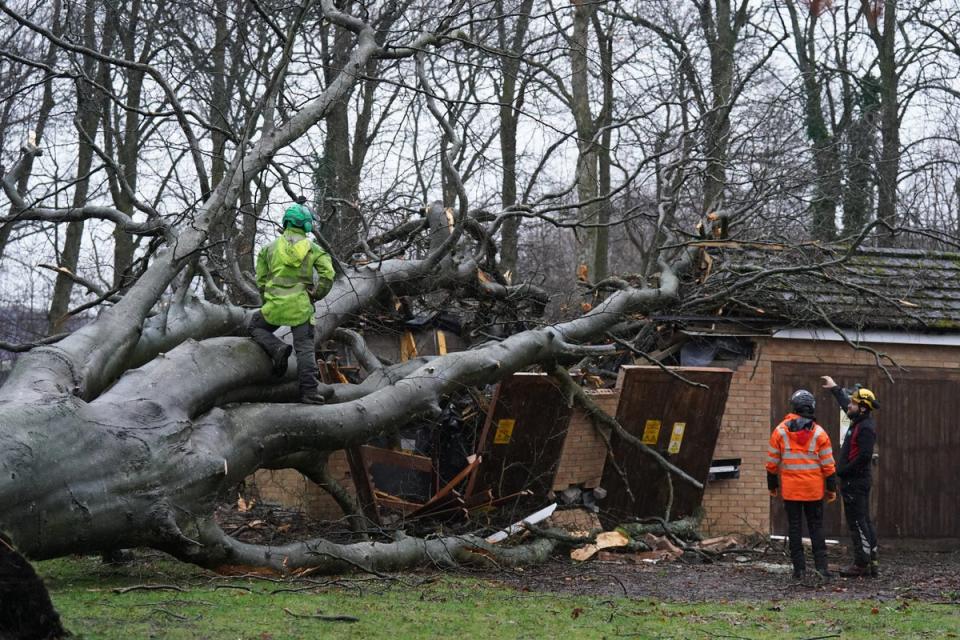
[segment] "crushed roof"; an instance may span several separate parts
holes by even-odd
[[[713,312],[740,322],[760,321],[767,325],[772,321],[793,326],[822,326],[831,324],[848,329],[887,329],[934,332],[960,332],[960,253],[915,249],[859,248],[847,257],[843,251],[814,245],[787,247],[780,245],[730,245],[708,249],[714,263],[701,273],[706,275],[699,287],[701,294],[710,295],[735,287],[719,306],[713,304]],[[748,286],[736,286],[763,272],[769,272]]]

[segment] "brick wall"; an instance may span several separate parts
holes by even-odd
[[[257,471],[248,481],[253,494],[262,502],[278,504],[288,508],[300,510],[312,518],[334,520],[341,518],[343,513],[332,497],[313,483],[308,481],[298,472],[291,469],[263,470]],[[330,456],[328,467],[333,477],[351,493],[355,493],[354,486],[344,451],[337,451]]]
[[[605,441],[598,433],[586,413],[579,408],[575,408],[570,421],[553,486],[554,491],[561,491],[573,485],[582,485],[587,488],[593,488],[600,485],[607,451]],[[588,393],[601,409],[609,415],[615,415],[620,395],[619,389],[614,390],[599,390]],[[605,433],[609,438],[609,429],[605,429]]]
[[[810,370],[811,386],[817,384],[819,375],[831,375],[831,367],[835,365],[852,365],[875,366],[874,356],[867,352],[855,351],[840,341],[762,339],[757,341],[753,359],[740,365],[734,373],[714,458],[740,457],[742,461],[739,479],[717,481],[707,485],[703,502],[706,513],[705,529],[711,533],[769,533],[770,521],[765,469],[766,447],[771,428],[770,407],[773,363],[804,363]],[[957,368],[960,364],[960,349],[950,347],[900,344],[871,344],[875,348],[884,351],[905,367],[934,367]]]

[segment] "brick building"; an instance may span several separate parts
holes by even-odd
[[[803,275],[759,283],[753,291],[739,293],[722,315],[657,319],[676,326],[678,364],[729,368],[733,372],[714,459],[740,459],[738,477],[709,482],[703,497],[705,529],[712,533],[785,533],[782,505],[767,496],[764,464],[769,433],[786,412],[792,390],[805,387],[817,395],[817,417],[839,450],[842,425],[841,413],[831,395],[820,388],[819,376],[830,375],[845,387],[859,381],[876,392],[880,403],[873,512],[881,538],[960,539],[960,429],[956,428],[955,403],[960,396],[960,254],[884,249],[861,250],[844,264],[822,269],[817,276]],[[585,416],[579,410],[572,415],[553,485],[556,491],[571,485],[595,486],[603,474],[605,447]],[[331,499],[291,471],[260,471],[255,478],[263,498],[302,505],[316,516],[339,517],[339,510]],[[838,502],[827,507],[825,526],[830,537],[842,536],[845,529]],[[331,457],[331,470],[351,488],[348,465],[341,451]],[[737,264],[753,260],[767,269],[777,262],[769,253],[756,252]],[[621,397],[616,389],[601,398],[606,411],[614,415]],[[797,256],[777,256],[783,264],[797,264]],[[709,282],[724,286],[723,273],[714,273]]]
[[[838,451],[841,440],[841,412],[830,394],[821,388],[820,376],[829,375],[844,387],[859,382],[876,391],[881,406],[877,414],[878,446],[874,461],[873,513],[881,538],[960,538],[960,464],[960,431],[956,427],[956,399],[960,397],[960,254],[869,248],[858,253],[844,265],[826,273],[833,283],[810,277],[795,278],[741,297],[735,317],[718,322],[686,322],[687,334],[704,343],[735,339],[748,355],[725,362],[734,372],[715,457],[741,458],[739,478],[710,483],[704,497],[708,529],[717,532],[786,532],[783,507],[767,497],[764,466],[767,441],[771,430],[787,411],[789,395],[797,388],[807,388],[817,395],[817,420],[826,428]],[[840,536],[845,530],[838,502],[828,506],[825,525],[829,536]]]
[[[754,338],[755,355],[735,368],[715,457],[741,458],[740,478],[709,483],[704,498],[707,529],[717,532],[766,532],[783,529],[776,516],[782,509],[767,498],[764,464],[769,433],[787,410],[787,399],[794,388],[809,388],[818,398],[818,419],[829,431],[836,451],[839,447],[840,411],[832,397],[819,387],[819,375],[831,375],[845,386],[860,381],[876,391],[882,407],[878,412],[878,454],[875,466],[874,513],[880,533],[886,537],[943,538],[960,537],[955,505],[960,504],[960,467],[955,461],[960,449],[960,433],[954,425],[952,402],[960,395],[960,338],[911,334],[879,333],[861,335],[868,345],[889,355],[903,370],[890,367],[891,383],[877,367],[873,353],[856,351],[833,335],[813,335],[795,331],[773,338]],[[842,533],[839,502],[828,506],[827,527],[831,536]]]

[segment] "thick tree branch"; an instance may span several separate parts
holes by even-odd
[[[338,544],[322,539],[317,539],[273,547],[246,544],[230,538],[211,521],[198,524],[198,540],[203,546],[183,546],[169,551],[178,557],[215,570],[239,567],[268,567],[282,575],[294,570],[309,568],[320,574],[332,574],[360,570],[375,574],[385,571],[393,571],[418,567],[452,568],[460,565],[491,563],[495,566],[514,566],[545,561],[557,543],[543,537],[530,544],[516,547],[490,545],[477,536],[457,536],[423,539],[398,534],[395,542],[362,542],[351,544]]]

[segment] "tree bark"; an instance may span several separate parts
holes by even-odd
[[[876,132],[875,120],[879,104],[875,95],[876,82],[870,75],[864,79],[860,94],[860,101],[859,113],[850,126],[847,132],[846,173],[847,177],[844,195],[843,231],[849,236],[858,234],[871,219],[874,213],[874,198],[875,180],[874,163],[876,156]]]
[[[502,0],[497,0],[495,7],[498,15],[497,26],[500,50],[510,54],[501,56],[502,77],[499,100],[500,129],[499,133],[502,168],[501,199],[502,207],[506,209],[517,203],[517,133],[520,111],[524,98],[524,90],[522,83],[518,86],[522,52],[524,48],[534,0],[522,0],[517,10],[516,23],[510,39],[507,33],[507,17]],[[520,275],[518,271],[520,217],[511,217],[505,221],[501,229],[500,270],[510,281],[520,281]]]
[[[804,95],[804,117],[807,135],[810,141],[816,177],[813,198],[810,204],[811,220],[811,234],[815,239],[830,241],[836,234],[836,209],[841,193],[841,174],[837,143],[828,126],[822,107],[822,94],[819,80],[815,38],[818,13],[814,8],[809,10],[805,29],[801,24],[795,1],[787,1]]]
[[[582,226],[577,228],[576,270],[578,277],[597,282],[598,234],[599,207],[597,201],[599,191],[598,158],[595,138],[596,127],[591,110],[591,99],[589,87],[589,38],[591,19],[595,6],[586,0],[574,0],[573,31],[570,41],[572,110],[577,130],[578,159],[576,169],[577,194],[580,205],[578,211],[578,221]]]
[[[705,142],[706,166],[703,193],[703,211],[708,212],[719,208],[722,204],[726,180],[727,150],[730,130],[729,113],[733,79],[734,51],[737,35],[733,28],[730,0],[715,0],[716,14],[712,10],[710,0],[700,2],[701,27],[707,42],[710,59],[712,98],[709,112],[704,115],[706,125],[704,130]]]
[[[592,19],[598,43],[601,64],[602,108],[597,120],[597,126],[602,129],[597,153],[598,165],[598,195],[604,199],[598,203],[598,219],[596,257],[593,272],[596,281],[603,281],[609,274],[609,245],[612,204],[610,200],[611,186],[611,149],[614,100],[613,85],[614,80],[613,57],[613,38],[611,33],[605,31],[595,12]]]
[[[878,24],[879,16],[871,11],[868,0],[861,0],[868,24],[869,31],[877,50],[877,61],[880,73],[880,121],[881,143],[877,166],[878,195],[877,200],[877,219],[892,227],[897,225],[897,188],[900,160],[900,124],[898,91],[899,87],[899,75],[895,51],[897,24],[897,0],[883,0],[882,25]],[[887,233],[881,239],[882,244],[893,244],[892,234]]]

